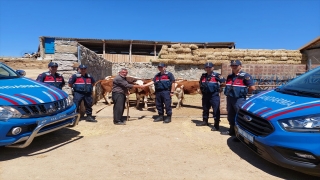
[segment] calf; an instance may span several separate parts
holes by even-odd
[[[176,96],[178,100],[178,102],[176,108],[178,108],[179,109],[183,103],[184,98],[184,94],[188,94],[192,95],[201,93],[200,88],[200,86],[199,81],[190,81],[185,80],[177,82],[173,85],[175,85],[175,89],[174,93]]]
[[[148,109],[148,104],[147,106],[148,100],[148,96],[152,96],[152,92],[154,95],[154,88],[151,88],[155,86],[150,85],[152,86],[140,88],[132,88],[130,91],[131,94],[134,93],[136,94],[136,108],[138,109],[141,99],[143,99],[144,104],[144,108],[147,109]],[[152,80],[137,80],[135,83],[135,84],[142,85],[147,83],[151,81]]]

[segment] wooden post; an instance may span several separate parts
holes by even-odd
[[[157,42],[155,42],[154,47],[154,60],[156,60],[156,48]]]
[[[103,58],[106,59],[105,54],[105,41],[103,39]]]
[[[132,60],[132,39],[130,43],[129,56],[129,61],[131,64]]]

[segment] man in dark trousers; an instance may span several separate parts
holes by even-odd
[[[61,74],[57,73],[58,65],[58,64],[54,62],[50,62],[48,65],[49,72],[45,72],[39,75],[38,76],[36,80],[42,82],[46,83],[57,88],[62,89],[62,88],[65,84],[65,82],[63,76]]]
[[[170,123],[171,121],[172,113],[172,109],[171,104],[172,98],[171,98],[174,94],[175,86],[174,88],[173,83],[175,83],[175,79],[172,73],[167,71],[166,72],[166,67],[164,63],[159,63],[158,68],[160,72],[156,74],[152,81],[144,85],[144,86],[148,86],[153,84],[155,85],[156,105],[157,110],[159,115],[154,121],[155,122],[163,121],[163,123]],[[164,108],[165,106],[167,116],[164,119]]]
[[[250,94],[256,89],[252,78],[251,75],[245,72],[241,71],[242,65],[241,67],[241,62],[238,60],[232,60],[230,65],[232,70],[232,74],[229,74],[226,81],[226,87],[224,93],[227,97],[227,108],[228,114],[227,118],[229,122],[230,127],[228,131],[222,132],[220,133],[223,135],[229,135],[234,136],[235,134],[234,125],[235,127],[235,117],[237,112],[245,101],[246,99],[247,94],[250,93]],[[233,139],[236,140],[238,139]]]
[[[220,117],[220,84],[225,83],[225,79],[218,73],[214,72],[214,64],[211,62],[209,62],[205,64],[205,69],[206,73],[203,73],[200,78],[200,89],[202,93],[202,105],[203,111],[202,116],[204,121],[196,125],[199,126],[208,126],[209,111],[212,106],[213,110],[214,125],[211,130],[214,131],[218,131],[219,129]]]
[[[71,76],[68,83],[69,83],[69,87],[72,87],[74,92],[73,102],[76,104],[77,108],[78,109],[82,100],[84,100],[84,103],[86,111],[86,116],[87,114],[86,121],[89,122],[98,122],[92,116],[92,103],[93,99],[92,96],[93,86],[95,82],[94,78],[89,74],[87,74],[87,66],[83,65],[78,66],[79,72]]]
[[[126,95],[130,95],[128,93],[128,89],[133,88],[141,88],[144,86],[129,84],[129,83],[126,78],[128,72],[126,68],[121,68],[118,75],[113,79],[112,95],[112,99],[114,104],[113,109],[113,121],[115,125],[124,125],[126,124],[124,120],[122,120],[122,116],[124,112],[125,105],[126,99]],[[132,82],[134,81],[133,79]]]

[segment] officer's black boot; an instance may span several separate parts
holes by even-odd
[[[93,115],[87,115],[86,120],[88,122],[97,122],[97,120],[96,120],[91,116]]]
[[[211,130],[212,131],[219,131],[219,122],[221,121],[215,121],[214,125]]]
[[[235,132],[234,127],[235,126],[231,125],[229,130],[227,131],[221,132],[221,135],[226,135],[235,136]]]
[[[159,115],[155,120],[154,118],[154,122],[157,122],[165,120],[162,118],[164,118],[163,115]]]
[[[170,123],[171,121],[171,116],[166,116],[163,122],[164,123]]]
[[[208,126],[209,124],[208,123],[208,119],[207,118],[203,118],[203,121],[195,125],[198,126]]]

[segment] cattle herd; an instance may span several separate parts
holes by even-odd
[[[176,108],[180,108],[183,104],[184,96],[186,94],[192,95],[199,94],[201,93],[200,88],[199,81],[195,80],[185,80],[177,79],[175,83],[173,85],[175,86],[175,90],[174,94],[177,98],[178,100]],[[116,76],[109,76],[105,78],[105,79],[97,81],[94,86],[94,91],[93,95],[94,103],[95,105],[99,99],[104,98],[105,102],[109,105],[111,105],[112,101],[111,97],[113,82],[113,78]],[[131,94],[135,94],[136,96],[136,108],[138,108],[142,98],[144,105],[144,109],[148,109],[148,103],[150,100],[154,102],[155,100],[155,88],[153,83],[152,85],[144,87],[145,88],[131,88],[129,92]],[[146,84],[151,81],[153,80],[151,79],[145,79],[134,77],[127,76],[126,78],[129,83],[132,84],[136,84],[141,85]]]

